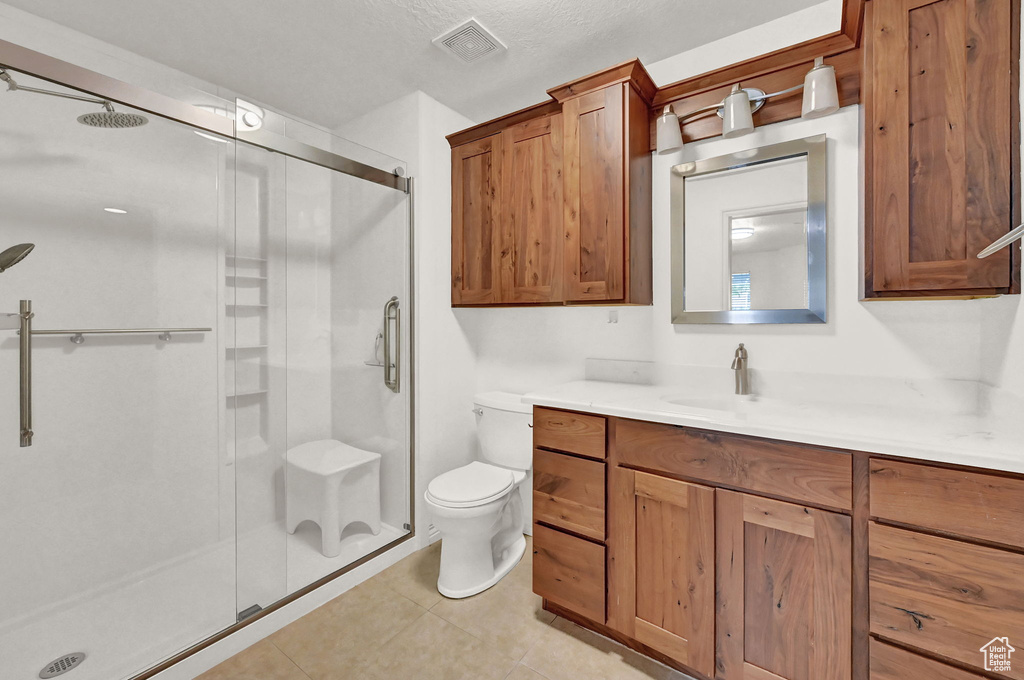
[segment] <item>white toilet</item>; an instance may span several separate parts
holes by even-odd
[[[425,499],[442,542],[438,591],[448,598],[463,598],[482,592],[499,581],[519,562],[526,548],[524,530],[527,526],[528,505],[524,504],[525,485],[532,462],[531,407],[522,403],[521,395],[499,392],[477,394],[474,400],[482,459],[442,474],[431,481],[425,493]]]

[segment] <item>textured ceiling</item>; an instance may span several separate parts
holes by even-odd
[[[821,2],[817,0],[383,0],[89,0],[3,0],[9,4],[262,101],[271,106],[332,128],[418,88],[478,122],[546,99],[545,89],[635,56],[650,63]],[[508,53],[473,64],[464,64],[431,44],[432,38],[473,16],[508,46]]]

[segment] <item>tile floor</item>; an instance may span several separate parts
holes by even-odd
[[[688,677],[541,609],[541,600],[531,590],[532,546],[529,542],[523,560],[504,580],[484,593],[461,600],[447,600],[436,591],[440,542],[416,553],[202,675],[197,680],[642,680],[688,680]]]

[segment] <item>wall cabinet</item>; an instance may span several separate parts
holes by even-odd
[[[865,297],[973,296],[1020,291],[1020,248],[1006,248],[984,260],[976,259],[977,252],[1019,223],[1020,161],[1018,86],[1020,0],[879,0],[869,3],[866,16],[864,81],[866,168]]]
[[[500,221],[501,203],[502,135],[495,134],[452,149],[452,188],[452,304],[493,304],[500,301],[500,273],[503,256],[501,235],[497,230]]]
[[[522,112],[478,126],[480,137],[466,141],[464,132],[449,137],[460,141],[452,146],[452,304],[456,306],[487,305],[595,303],[651,304],[651,173],[649,113],[648,101],[654,86],[638,62],[629,62],[581,85],[562,85],[552,106],[535,107],[536,112]]]

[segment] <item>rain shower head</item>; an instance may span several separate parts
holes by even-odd
[[[119,129],[139,127],[147,124],[149,119],[144,116],[135,114],[116,112],[110,101],[44,89],[20,86],[5,69],[0,69],[0,79],[7,84],[8,91],[24,91],[103,105],[105,110],[101,112],[85,114],[77,118],[78,122],[87,126],[99,128],[115,128]]]
[[[27,243],[13,246],[0,253],[0,272],[2,272],[18,263],[23,259],[34,249],[35,245]]]
[[[144,116],[136,114],[117,112],[109,102],[103,102],[105,110],[101,112],[83,114],[77,118],[78,122],[87,126],[101,128],[131,128],[138,127],[148,124],[148,119]]]

